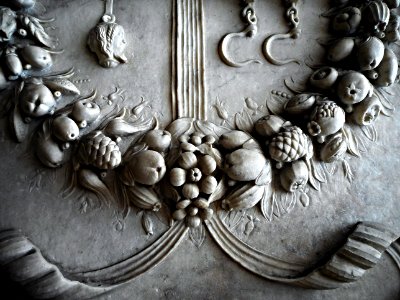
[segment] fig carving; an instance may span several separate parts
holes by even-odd
[[[85,127],[89,124],[93,122],[100,116],[100,112],[101,112],[100,108],[96,103],[89,101],[85,100],[81,100],[74,103],[70,117],[77,123],[80,128],[84,128]]]
[[[49,51],[37,46],[31,45],[30,45],[23,47],[20,53],[24,61],[30,66],[34,68],[42,70],[50,67],[53,65],[53,61],[51,55]]]

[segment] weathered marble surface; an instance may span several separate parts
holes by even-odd
[[[59,192],[64,182],[64,170],[43,170],[35,158],[25,153],[30,143],[18,145],[8,139],[7,134],[2,134],[0,156],[3,160],[0,169],[0,228],[20,228],[42,251],[49,260],[68,270],[87,270],[110,264],[142,249],[167,229],[162,222],[156,222],[153,236],[147,237],[134,210],[125,221],[123,231],[116,231],[120,217],[114,207],[101,209],[89,207],[86,213],[80,213],[80,199],[63,199]],[[311,207],[303,208],[298,205],[290,214],[270,223],[262,219],[245,242],[269,254],[312,265],[337,248],[344,240],[351,227],[358,221],[374,221],[390,225],[395,232],[400,232],[399,172],[400,128],[397,111],[393,118],[381,118],[377,124],[380,139],[360,158],[353,158],[350,162],[354,169],[355,180],[350,184],[339,170],[319,192],[313,192]],[[56,16],[54,34],[60,38],[60,45],[66,51],[56,58],[53,70],[65,70],[74,65],[77,71],[74,79],[91,79],[79,86],[84,95],[96,87],[99,95],[109,95],[116,85],[125,90],[125,95],[130,104],[138,104],[142,96],[150,101],[154,110],[159,112],[162,123],[166,125],[171,121],[170,79],[171,67],[171,1],[145,0],[116,0],[114,11],[120,24],[124,26],[128,42],[126,53],[130,63],[111,69],[104,69],[98,66],[95,58],[86,48],[87,34],[103,13],[102,2],[97,0],[41,1],[48,10],[46,16]],[[387,256],[359,282],[343,289],[332,291],[310,291],[267,281],[248,272],[232,261],[216,246],[208,234],[206,240],[199,250],[188,239],[161,264],[133,281],[110,292],[104,299],[131,299],[133,294],[145,299],[166,299],[191,297],[197,299],[232,298],[237,299],[395,299],[400,296],[399,272]],[[245,98],[250,97],[259,104],[264,104],[270,91],[284,89],[283,80],[288,74],[300,80],[312,72],[307,67],[294,65],[276,67],[267,63],[250,65],[240,69],[229,68],[220,61],[217,51],[218,42],[225,33],[241,30],[243,25],[238,17],[239,7],[235,1],[222,0],[210,1],[204,2],[205,15],[207,95],[210,107],[219,97],[232,115],[243,108]],[[281,42],[275,52],[306,60],[311,56],[317,62],[323,50],[316,41],[328,23],[318,15],[327,8],[326,1],[317,5],[308,2],[300,4],[303,34],[299,40]],[[235,56],[246,58],[250,56],[263,60],[260,45],[268,34],[287,31],[280,1],[257,1],[256,6],[259,22],[259,32],[257,37],[247,43],[236,41],[231,45]],[[42,185],[37,189],[32,181],[37,173],[42,175]],[[219,122],[214,109],[209,108],[209,119]]]

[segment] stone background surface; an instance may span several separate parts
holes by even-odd
[[[28,142],[19,145],[10,140],[6,132],[2,130],[0,148],[0,228],[19,228],[41,249],[46,258],[65,269],[79,271],[105,266],[139,251],[163,233],[167,228],[161,221],[156,223],[153,237],[147,237],[142,230],[139,217],[134,210],[124,222],[124,230],[117,230],[122,217],[115,207],[89,207],[86,213],[80,213],[80,197],[62,198],[60,192],[65,181],[65,170],[44,170],[33,156]],[[393,118],[381,117],[376,126],[379,133],[378,142],[369,146],[368,152],[350,160],[356,177],[352,183],[348,183],[340,169],[319,192],[312,192],[311,206],[305,209],[298,204],[291,213],[270,223],[263,219],[258,209],[248,212],[261,220],[245,242],[268,254],[313,265],[327,257],[339,247],[354,224],[360,221],[372,221],[387,224],[400,234],[400,171],[400,125],[397,111]],[[103,13],[103,3],[98,0],[49,1],[43,0],[42,4],[47,8],[46,16],[56,16],[53,33],[60,38],[60,47],[66,51],[57,57],[53,71],[64,70],[74,66],[77,72],[75,79],[91,79],[79,86],[84,96],[96,87],[99,95],[108,95],[117,86],[125,90],[126,102],[133,107],[143,98],[150,101],[154,111],[158,112],[162,124],[167,125],[171,120],[171,24],[172,1],[150,0],[115,0],[115,12],[118,23],[124,26],[129,44],[126,53],[130,62],[115,69],[109,70],[98,67],[94,56],[86,49],[87,34]],[[213,299],[395,299],[400,297],[400,273],[386,254],[381,262],[360,281],[345,288],[333,291],[312,291],[271,282],[249,273],[227,257],[207,233],[205,243],[198,250],[188,238],[161,264],[127,284],[121,286],[100,298],[109,299],[174,299],[178,298]],[[228,67],[220,61],[217,51],[218,42],[225,33],[242,31],[243,25],[239,17],[239,1],[221,0],[204,0],[206,43],[206,80],[209,105],[209,119],[221,123],[212,107],[217,98],[224,102],[231,115],[243,109],[245,98],[249,97],[264,106],[272,89],[284,90],[283,79],[293,75],[294,80],[302,81],[313,71],[304,65],[318,62],[324,50],[316,40],[326,34],[327,21],[319,16],[328,7],[326,1],[308,1],[299,3],[303,34],[299,40],[281,42],[274,50],[279,55],[303,59],[300,67],[294,64],[282,67],[271,66],[262,58],[261,43],[271,33],[287,31],[281,1],[257,1],[256,7],[259,23],[259,35],[251,40],[236,40],[232,44],[233,55],[239,59],[255,57],[264,61],[263,65],[252,65],[239,69]],[[1,277],[2,293],[9,288],[15,295],[19,289]],[[5,120],[1,120],[1,129],[6,127]],[[40,178],[41,185],[34,187]]]

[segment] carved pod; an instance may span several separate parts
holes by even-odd
[[[22,62],[16,52],[16,48],[15,47],[11,47],[6,50],[5,58],[4,59],[6,68],[8,69],[10,76],[7,78],[10,80],[15,80],[22,74],[23,70]]]
[[[356,32],[360,24],[361,20],[361,11],[356,7],[348,7],[344,9],[337,15],[336,15],[332,23],[332,28],[335,32],[346,35],[348,34],[352,34]]]
[[[90,31],[88,41],[88,45],[91,51],[97,55],[100,65],[106,68],[112,68],[117,66],[121,63],[126,63],[127,59],[124,52],[126,46],[125,33],[123,27],[113,22],[102,22]]]
[[[354,38],[343,38],[333,44],[332,45],[328,51],[327,57],[330,61],[334,62],[338,62],[350,56],[355,46],[355,42]]]
[[[333,87],[337,80],[339,75],[337,70],[331,67],[324,67],[314,72],[310,78],[310,84],[315,87],[321,90],[327,90]]]
[[[52,130],[55,137],[57,138],[61,141],[67,142],[76,140],[79,136],[79,128],[77,124],[71,119],[69,117],[63,116],[59,116],[53,120],[52,126]]]
[[[162,204],[157,195],[152,188],[138,184],[133,186],[126,187],[127,193],[130,201],[137,207],[141,209],[148,210],[157,211],[161,208]]]
[[[270,137],[274,135],[280,131],[280,130],[284,125],[286,121],[280,117],[275,115],[268,115],[259,119],[255,124],[255,129],[258,134],[263,137]],[[295,97],[287,103],[300,102],[304,104],[303,98],[300,99],[298,98],[302,96]],[[305,105],[309,107],[309,102],[306,102]],[[290,106],[289,107],[292,105],[286,104]]]
[[[95,103],[90,101],[84,100],[82,100],[75,103],[74,103],[70,117],[78,124],[80,128],[84,128],[85,127],[89,124],[95,121],[100,115],[100,107]]]
[[[29,45],[23,48],[22,48],[20,52],[21,56],[26,63],[30,66],[36,69],[42,70],[50,67],[53,65],[53,61],[50,52],[47,50],[37,46]]]

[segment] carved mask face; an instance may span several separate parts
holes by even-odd
[[[17,29],[17,25],[15,17],[16,17],[15,13],[11,9],[3,7],[4,8],[0,8],[0,42],[9,41],[16,30]]]
[[[104,22],[97,25],[90,33],[88,43],[91,51],[96,53],[99,60],[100,65],[106,68],[110,68],[118,66],[121,63],[126,63],[127,59],[123,52],[124,52],[126,46],[125,33],[123,27],[115,23]]]

